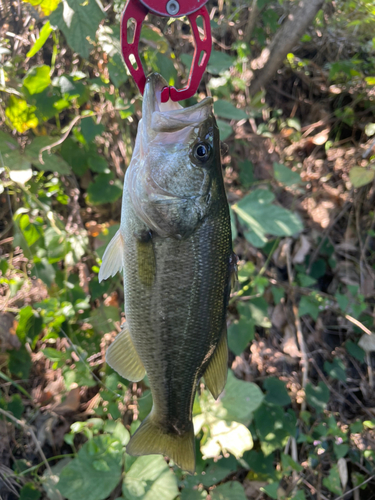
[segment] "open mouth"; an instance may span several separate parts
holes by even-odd
[[[198,103],[192,106],[184,108],[177,102],[169,100],[165,103],[161,103],[161,93],[163,88],[169,84],[157,73],[153,73],[147,79],[144,96],[143,115],[147,115],[149,119],[149,123],[152,129],[156,132],[174,132],[182,129],[186,127],[193,127],[198,125],[209,116],[212,111],[212,105],[213,101],[211,97],[207,97]]]

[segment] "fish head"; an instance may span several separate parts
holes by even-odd
[[[212,110],[212,98],[208,97],[188,108],[183,108],[179,103],[171,101],[161,103],[161,91],[168,83],[159,75],[154,73],[148,77],[145,88],[142,112],[143,116],[139,126],[135,150],[126,177],[126,186],[136,214],[149,228],[160,236],[182,238],[192,233],[197,226],[215,207],[225,194],[221,169],[219,131]]]

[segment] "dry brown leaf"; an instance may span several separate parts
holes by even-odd
[[[77,387],[71,390],[70,390],[65,400],[54,408],[54,411],[59,414],[63,414],[65,413],[77,411],[80,405],[80,389],[81,388]]]
[[[283,352],[287,354],[293,358],[299,358],[301,355],[300,351],[297,345],[295,333],[294,329],[291,325],[287,325],[284,330],[283,348]]]
[[[310,242],[307,236],[303,235],[301,235],[294,249],[292,261],[295,264],[300,264],[304,263],[306,255],[309,253],[311,246]]]
[[[287,318],[285,312],[285,305],[281,304],[277,304],[274,308],[273,313],[272,311],[271,321],[274,326],[278,329],[281,330],[286,323],[287,322]]]

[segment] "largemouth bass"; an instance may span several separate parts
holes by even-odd
[[[126,379],[137,382],[147,373],[153,399],[153,409],[132,437],[126,451],[131,455],[163,454],[169,456],[179,467],[191,473],[195,471],[195,451],[192,409],[197,384],[201,377],[214,397],[218,398],[226,383],[228,354],[226,324],[226,312],[230,290],[231,277],[235,267],[232,245],[229,210],[224,187],[221,165],[219,133],[212,111],[212,98],[207,98],[190,108],[183,108],[176,102],[160,103],[160,92],[167,83],[159,74],[152,74],[147,80],[144,95],[142,113],[132,159],[125,176],[120,229],[106,249],[99,275],[99,282],[123,269],[124,281],[126,324],[107,351],[106,358],[109,365]]]

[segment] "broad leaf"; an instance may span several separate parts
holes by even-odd
[[[358,188],[368,184],[374,180],[375,174],[375,170],[371,169],[367,169],[362,167],[354,167],[350,170],[349,175],[349,177],[352,184],[355,188]]]
[[[275,179],[282,184],[288,186],[292,186],[297,184],[301,182],[301,178],[299,174],[293,171],[289,168],[282,164],[274,162],[273,166]]]
[[[223,420],[213,419],[209,421],[209,435],[204,443],[201,447],[201,451],[205,458],[213,458],[219,456],[221,452],[229,452],[237,458],[241,458],[245,451],[252,449],[253,445],[253,440],[249,429],[242,424],[235,422],[230,423]]]
[[[298,216],[290,211],[280,206],[272,205],[275,197],[270,191],[262,189],[257,189],[247,195],[232,207],[245,227],[245,236],[248,241],[256,247],[263,247],[267,241],[266,235],[269,234],[275,236],[291,236],[301,231],[303,228],[302,222]]]
[[[220,134],[220,139],[223,141],[229,137],[233,132],[233,130],[230,124],[222,120],[218,119],[219,120],[216,120],[219,130]]]
[[[95,181],[90,183],[87,189],[87,199],[88,203],[95,205],[107,203],[112,203],[120,197],[122,193],[122,189],[117,183],[113,183],[113,173],[107,174],[103,173],[96,176]]]
[[[215,488],[211,493],[211,500],[247,500],[243,486],[237,481],[232,481],[223,484]]]
[[[245,111],[236,107],[231,103],[227,101],[223,100],[217,100],[214,104],[214,113],[221,117],[232,120],[236,120],[247,119],[248,117]]]
[[[177,479],[168,466],[162,456],[158,455],[150,455],[137,458],[126,473],[123,485],[123,495],[128,500],[172,500],[178,495]]]
[[[50,74],[51,68],[45,64],[41,66],[35,66],[30,69],[27,73],[23,81],[23,87],[27,89],[28,93],[31,95],[40,93],[48,87],[51,83]]]
[[[56,172],[63,175],[67,175],[71,173],[71,169],[65,160],[56,154],[47,151],[47,150],[42,153],[42,157],[44,164],[39,161],[39,153],[41,149],[51,144],[57,140],[52,137],[44,136],[40,136],[35,138],[31,144],[27,146],[25,150],[25,154],[29,159],[33,166],[37,168],[42,171],[49,171]]]
[[[35,7],[39,7],[43,13],[43,14],[47,16],[51,14],[57,7],[60,1],[61,0],[22,0],[24,1],[28,3],[29,3]]]
[[[307,403],[315,409],[317,413],[321,413],[325,409],[327,404],[329,400],[330,392],[326,385],[322,382],[319,382],[318,386],[314,386],[310,383],[307,384],[305,390]]]
[[[100,0],[88,0],[84,2],[77,0],[63,0],[55,11],[50,17],[51,24],[56,25],[62,30],[68,43],[72,49],[86,59],[88,59],[90,53],[93,48],[93,43],[96,37],[96,32],[100,23],[105,15]]]
[[[122,460],[122,446],[119,440],[108,435],[102,435],[94,437],[83,445],[79,451],[77,457],[68,464],[61,472],[59,481],[57,487],[61,494],[69,500],[81,500],[87,497],[87,493],[90,492],[90,500],[104,500],[118,484],[121,478]]]
[[[6,116],[10,123],[11,128],[16,129],[19,133],[23,133],[31,128],[35,128],[38,124],[38,119],[35,114],[35,106],[29,106],[25,100],[17,98],[13,95],[11,95],[8,102],[8,106],[5,111]]]

